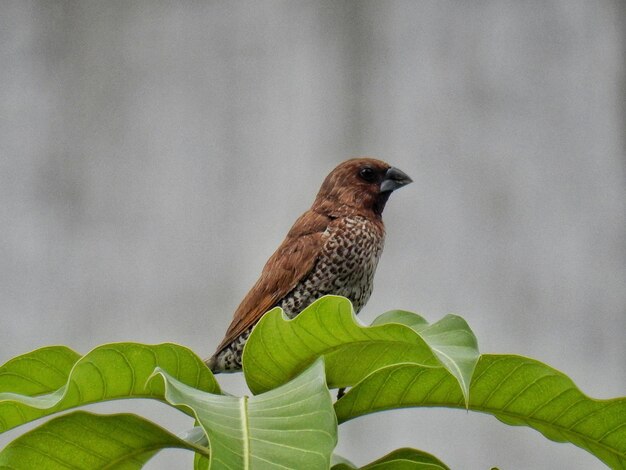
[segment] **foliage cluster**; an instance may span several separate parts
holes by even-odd
[[[511,355],[479,354],[476,338],[463,318],[450,314],[431,325],[417,314],[396,310],[382,314],[369,327],[358,323],[347,298],[328,296],[317,301],[292,320],[286,319],[278,308],[267,313],[255,328],[243,352],[244,375],[252,396],[236,397],[222,392],[216,379],[200,358],[188,349],[174,344],[150,345],[119,343],[100,346],[83,356],[64,346],[45,347],[12,359],[0,368],[0,433],[48,415],[58,415],[14,440],[0,452],[0,468],[23,469],[49,469],[140,468],[163,448],[174,447],[195,451],[195,469],[252,469],[281,468],[345,470],[357,468],[348,461],[333,454],[339,424],[370,413],[405,407],[448,407],[488,413],[507,424],[529,426],[553,441],[569,442],[583,448],[613,469],[626,469],[626,398],[595,400],[584,395],[566,375],[533,359]],[[135,414],[100,415],[79,410],[58,414],[87,404],[123,398],[154,399],[174,407],[190,416],[190,431],[181,437]],[[362,468],[370,469],[448,469],[441,460],[425,452],[409,448],[397,450]],[[349,387],[346,395],[333,402],[331,388]]]

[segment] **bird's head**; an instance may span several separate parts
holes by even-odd
[[[313,206],[323,210],[355,210],[359,212],[372,212],[377,215],[381,215],[390,194],[395,190],[412,182],[411,178],[400,170],[380,160],[369,158],[355,158],[343,162],[334,169],[325,179],[319,191]]]

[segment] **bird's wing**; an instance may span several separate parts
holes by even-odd
[[[326,216],[313,211],[307,211],[297,220],[285,239],[267,262],[258,280],[245,297],[235,312],[234,317],[222,341],[218,347],[215,354],[219,353],[235,339],[258,321],[264,313],[271,309],[285,296],[311,271],[321,252],[324,241],[324,233],[332,219]]]

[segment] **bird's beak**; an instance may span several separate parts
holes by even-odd
[[[400,170],[394,167],[390,167],[387,171],[383,180],[380,187],[380,192],[391,192],[412,182],[413,181],[410,177]]]

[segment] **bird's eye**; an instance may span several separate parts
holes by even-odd
[[[360,170],[359,175],[362,179],[368,182],[372,182],[377,178],[373,169],[369,167],[365,167]]]

